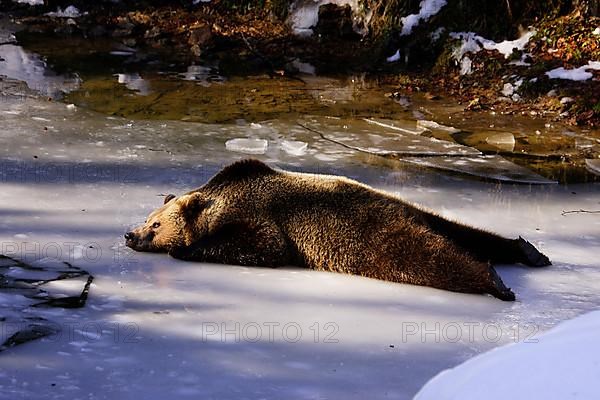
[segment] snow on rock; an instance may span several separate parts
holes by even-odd
[[[460,46],[454,51],[453,55],[456,60],[460,61],[466,53],[478,53],[481,49],[492,50],[496,50],[502,54],[507,58],[513,53],[514,49],[523,50],[531,38],[535,35],[536,31],[532,30],[525,33],[518,39],[510,41],[507,40],[497,43],[491,40],[483,38],[483,37],[473,32],[451,32],[450,37],[454,39],[460,39],[462,42]]]
[[[476,399],[497,400],[495,399],[527,400],[533,397],[547,399],[592,399],[598,397],[598,378],[600,374],[600,348],[597,344],[597,335],[600,330],[600,311],[594,311],[563,323],[536,338],[498,348],[473,358],[454,368],[442,372],[427,383],[415,397],[415,400]]]
[[[400,52],[400,50],[397,50],[396,53],[391,56],[386,58],[386,61],[389,62],[394,62],[398,61],[401,57]]]
[[[49,12],[44,15],[46,15],[51,17],[70,18],[76,18],[81,16],[81,15],[80,11],[75,7],[76,6],[70,5],[63,10],[59,7],[56,12]]]
[[[44,0],[12,0],[14,1],[21,4],[37,5],[42,5],[44,4]]]
[[[334,4],[341,6],[350,5],[353,11],[358,9],[358,0],[301,0],[295,2],[290,12],[289,22],[290,22],[294,33],[299,36],[311,36],[313,33],[313,27],[315,27],[318,21],[318,13],[320,5],[329,4]]]
[[[587,70],[600,70],[600,61],[589,61],[587,65],[582,66],[578,68],[568,70],[563,67],[560,67],[547,72],[546,71],[546,75],[551,79],[561,79],[577,81],[581,81],[591,79],[593,76],[593,74]]]
[[[403,25],[401,36],[405,36],[410,35],[413,29],[419,24],[421,20],[427,21],[430,17],[437,14],[447,2],[447,0],[423,0],[420,4],[420,10],[418,14],[412,14],[400,19]]]
[[[236,138],[228,140],[225,144],[226,149],[230,151],[243,153],[248,154],[264,154],[268,147],[268,141],[263,139]]]

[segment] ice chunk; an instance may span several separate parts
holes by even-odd
[[[586,159],[585,161],[586,167],[589,171],[595,174],[600,175],[600,159]]]
[[[461,173],[499,181],[539,184],[552,184],[557,182],[545,178],[524,167],[522,167],[509,161],[498,155],[486,155],[475,157],[430,157],[422,158],[416,157],[404,158],[402,161],[418,165]]]
[[[281,146],[282,150],[288,154],[293,155],[300,156],[305,154],[308,148],[308,143],[301,141],[287,140],[281,141]]]
[[[487,143],[506,151],[513,151],[515,146],[515,139],[513,134],[509,132],[497,132],[499,133],[489,134],[485,139]]]
[[[527,399],[534,393],[536,398],[557,399],[577,398],[590,399],[597,397],[598,387],[600,348],[597,344],[597,333],[600,329],[600,311],[594,311],[561,324],[544,334],[524,342],[500,347],[469,360],[455,368],[443,371],[427,383],[415,397],[415,400],[474,399],[486,398],[487,400],[506,399]],[[518,382],[518,384],[506,384],[509,382]]]
[[[392,132],[387,131],[371,124],[365,124],[361,126],[360,121],[356,121],[350,126],[347,121],[342,121],[342,129],[334,127],[331,122],[323,134],[324,138],[348,148],[370,153],[382,155],[397,155],[397,156],[408,155],[412,156],[419,155],[477,155],[481,154],[478,150],[452,142],[444,141],[412,134],[403,134],[398,131]]]
[[[421,128],[439,130],[446,131],[450,133],[457,133],[461,130],[454,127],[453,127],[440,124],[434,121],[424,120],[418,120],[416,124],[417,124],[417,127]]]
[[[394,121],[390,120],[374,118],[365,118],[364,120],[369,123],[393,130],[414,135],[419,135],[429,130],[428,129],[421,127],[414,128],[414,122],[401,121],[395,120]]]
[[[226,149],[230,151],[243,153],[248,154],[265,154],[268,147],[268,141],[263,139],[236,138],[228,140],[225,144]]]

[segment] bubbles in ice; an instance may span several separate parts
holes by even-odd
[[[285,140],[281,142],[281,149],[288,154],[298,156],[304,155],[308,148],[308,143],[300,141],[290,140]]]

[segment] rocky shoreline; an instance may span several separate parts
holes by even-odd
[[[358,27],[356,13],[350,6],[320,5],[317,23],[312,28],[312,35],[299,34],[290,16],[283,18],[274,11],[275,7],[237,8],[226,2],[215,1],[196,5],[143,5],[136,2],[107,6],[100,3],[80,9],[74,6],[48,11],[50,6],[34,7],[14,4],[9,17],[21,27],[21,35],[50,35],[67,38],[78,37],[90,40],[107,38],[121,42],[124,48],[145,48],[160,53],[171,62],[188,64],[203,60],[218,62],[227,75],[247,75],[259,73],[294,78],[306,64],[312,66],[318,75],[363,73],[397,87],[400,93],[423,92],[431,98],[444,97],[455,98],[467,113],[485,111],[541,117],[551,122],[560,122],[592,128],[600,126],[600,64],[584,71],[591,75],[587,80],[551,79],[547,72],[561,68],[569,71],[600,60],[600,18],[584,16],[577,12],[540,21],[521,33],[532,32],[527,43],[507,54],[489,48],[485,43],[497,43],[478,35],[470,42],[462,36],[462,45],[467,51],[457,57],[457,49],[461,49],[461,36],[438,27],[435,39],[429,30],[419,29],[408,39],[393,31],[385,37],[374,35],[375,28],[360,19]],[[474,42],[481,48],[473,52]],[[370,16],[370,24],[374,25],[375,17]]]

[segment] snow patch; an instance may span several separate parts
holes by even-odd
[[[44,4],[44,0],[12,0],[14,1],[21,4],[27,4],[32,6],[37,5],[42,5]]]
[[[440,39],[442,35],[446,30],[446,28],[442,27],[440,27],[433,32],[430,35],[432,42],[436,42]]]
[[[582,81],[590,79],[594,76],[592,73],[587,70],[600,70],[600,61],[589,61],[587,65],[582,66],[578,68],[568,70],[563,67],[560,67],[547,72],[546,71],[546,75],[551,79],[560,79],[578,81]]]
[[[401,58],[400,51],[401,50],[397,50],[395,54],[391,56],[386,58],[386,61],[389,62],[394,62],[398,61]]]
[[[431,16],[436,15],[447,2],[446,0],[423,0],[420,4],[420,10],[418,14],[412,14],[400,19],[403,25],[401,36],[405,36],[410,35],[413,29],[419,24],[421,20],[427,21]]]
[[[525,33],[518,39],[510,41],[506,40],[502,42],[497,43],[492,40],[486,39],[479,35],[473,32],[451,32],[450,37],[454,39],[458,39],[462,40],[461,45],[455,50],[453,54],[456,60],[459,62],[466,53],[476,53],[483,49],[490,50],[496,50],[502,54],[507,58],[512,54],[514,50],[524,50],[524,49],[531,38],[537,33],[534,29]]]
[[[586,399],[596,398],[598,389],[597,378],[600,373],[600,349],[597,345],[597,333],[600,329],[600,311],[594,311],[561,324],[536,338],[498,348],[471,359],[456,367],[442,372],[428,382],[415,397],[415,400],[472,399],[529,399],[533,393],[536,398],[557,399],[577,398]]]
[[[472,67],[472,63],[471,59],[467,56],[463,57],[460,64],[461,66],[460,75],[468,75],[472,74],[473,70]]]
[[[74,6],[70,5],[63,10],[59,7],[56,12],[49,12],[44,15],[52,17],[69,18],[76,18],[81,16],[81,14],[79,10]]]

